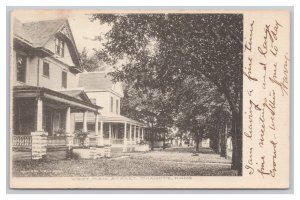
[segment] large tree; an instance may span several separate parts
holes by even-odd
[[[238,14],[117,14],[97,14],[93,16],[93,20],[99,20],[100,23],[106,23],[112,28],[105,34],[106,40],[103,45],[105,48],[97,53],[105,60],[113,64],[123,60],[124,63],[122,67],[117,69],[113,75],[117,80],[125,80],[132,83],[137,87],[142,88],[150,87],[154,89],[160,89],[161,93],[176,91],[178,83],[187,78],[193,77],[197,78],[206,77],[224,96],[230,108],[232,119],[233,155],[232,167],[242,173],[242,76],[243,16]]]
[[[212,138],[219,137],[219,135],[223,133],[222,127],[225,127],[224,123],[220,123],[227,119],[228,121],[228,116],[217,116],[217,120],[215,115],[220,115],[223,113],[228,113],[228,104],[223,96],[218,90],[215,86],[204,77],[201,78],[189,78],[185,79],[182,83],[182,87],[178,88],[176,92],[172,95],[176,95],[175,99],[179,100],[177,108],[177,114],[176,123],[181,131],[189,132],[193,137],[195,141],[196,147],[196,151],[200,150],[199,149],[199,144],[204,136]],[[217,127],[217,130],[211,131],[208,133],[204,130],[208,130],[208,127]]]

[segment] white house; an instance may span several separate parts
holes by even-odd
[[[125,151],[141,150],[141,148],[148,148],[140,144],[142,139],[144,141],[144,131],[145,125],[139,122],[121,115],[120,111],[121,103],[121,99],[123,96],[123,90],[121,82],[114,83],[110,77],[104,72],[85,72],[79,74],[79,87],[83,87],[85,92],[93,103],[99,106],[101,105],[103,109],[99,118],[100,123],[99,126],[100,136],[102,133],[104,138],[103,143],[106,145],[110,145],[114,148],[122,147],[122,150]],[[87,129],[92,132],[95,128],[95,121],[91,112],[87,116]],[[79,129],[82,128],[84,122],[81,114],[77,114],[75,118],[76,123],[75,128]]]

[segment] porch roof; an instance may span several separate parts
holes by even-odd
[[[143,127],[146,127],[146,125],[142,123],[132,119],[126,117],[121,115],[114,115],[110,116],[100,115],[99,117],[99,121],[115,123],[128,123],[136,125]],[[87,117],[87,121],[90,122],[95,122],[95,117],[93,113],[88,113]],[[75,122],[82,122],[83,120],[83,116],[78,113],[78,114],[75,115]]]
[[[99,110],[103,108],[102,107],[94,104],[90,101],[86,101],[64,93],[52,90],[47,88],[34,86],[23,85],[21,86],[14,86],[13,89],[13,97],[16,98],[32,98],[41,97],[41,98],[53,100],[62,103],[67,104],[71,106],[80,108],[85,110],[99,113]]]

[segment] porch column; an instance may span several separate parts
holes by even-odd
[[[71,148],[72,145],[73,147],[73,134],[75,133],[71,133],[71,116],[70,107],[67,107],[66,112],[65,124],[66,140],[66,146],[67,144],[69,151]]]
[[[99,114],[97,113],[95,113],[95,135],[98,135],[99,133],[99,126],[98,128],[99,124]]]
[[[127,135],[126,131],[127,133],[127,124],[125,121],[124,126],[124,136],[123,141],[124,139],[123,144],[123,152],[126,152],[127,150],[127,138],[126,133]]]
[[[67,107],[66,113],[65,126],[65,132],[69,134],[70,134],[71,130],[71,122],[70,117],[71,119],[70,107]]]
[[[112,125],[113,124],[109,123],[109,145],[111,145],[112,141],[111,142],[112,136]]]
[[[142,140],[144,140],[144,128],[142,128]]]
[[[89,112],[85,111],[83,114],[83,132],[87,132],[87,113]]]
[[[101,119],[100,124],[100,133],[99,144],[98,142],[99,146],[103,146],[104,145],[103,130],[103,122]]]
[[[37,103],[36,118],[36,129],[37,133],[39,131],[43,131],[43,100],[40,98],[38,98]]]
[[[136,130],[137,126],[135,125],[134,125],[134,144],[136,144]]]
[[[141,128],[139,126],[138,128],[138,143],[140,143],[140,132]]]
[[[132,124],[128,124],[130,125],[129,128],[130,126],[129,133],[129,137],[130,145],[132,145]]]

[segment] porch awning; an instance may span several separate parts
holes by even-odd
[[[13,91],[13,97],[16,98],[35,98],[39,97],[43,99],[47,99],[61,103],[69,105],[72,107],[79,108],[85,110],[94,112],[99,113],[99,110],[103,108],[94,104],[89,101],[85,101],[69,95],[56,91],[47,88],[34,86],[22,85],[24,86],[14,86]]]
[[[144,127],[146,127],[146,125],[142,123],[132,119],[126,117],[121,115],[117,115],[107,116],[100,115],[99,117],[99,121],[114,123],[128,123],[139,126]],[[95,122],[95,117],[93,113],[88,113],[87,117],[87,121],[90,122]],[[83,121],[83,117],[82,114],[79,113],[75,115],[75,122],[81,122]]]

